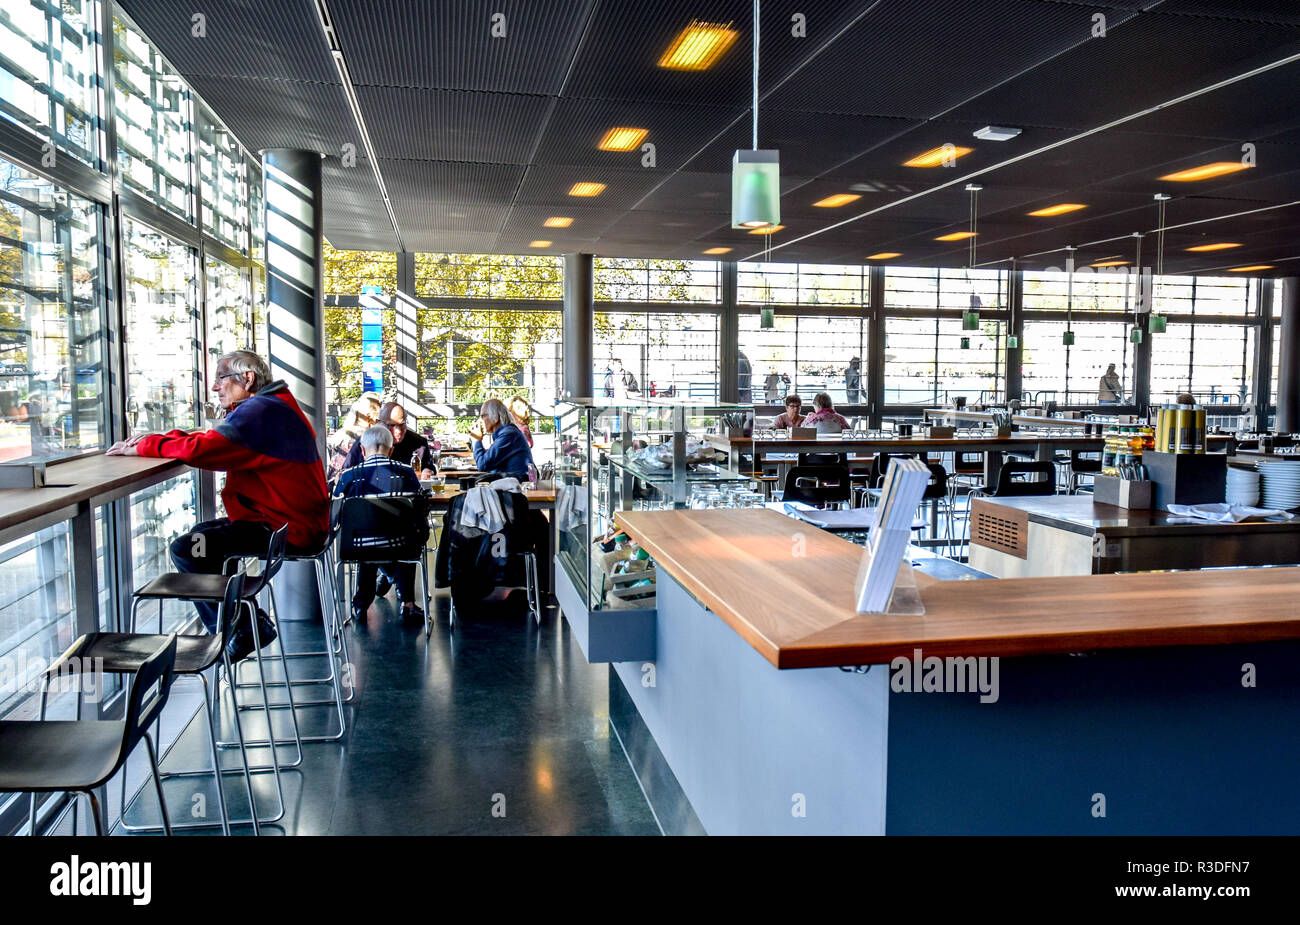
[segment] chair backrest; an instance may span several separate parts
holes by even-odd
[[[934,462],[926,462],[931,472],[931,478],[922,496],[922,500],[930,500],[947,497],[948,473],[942,464]]]
[[[980,452],[960,452],[954,453],[954,472],[964,474],[975,474],[984,472],[984,454]]]
[[[128,696],[124,720],[123,745],[118,764],[129,754],[161,713],[168,699],[173,673],[177,643],[175,634],[170,634],[163,645],[143,662],[134,674]]]
[[[1070,464],[1072,469],[1082,472],[1100,471],[1102,453],[1095,451],[1070,450]]]
[[[915,458],[914,454],[878,452],[872,461],[871,471],[868,480],[869,487],[874,488],[881,487],[888,469],[889,461],[894,458],[903,459]]]
[[[224,649],[228,636],[232,629],[241,604],[241,600],[245,595],[245,586],[249,577],[246,571],[241,571],[229,577],[223,597],[218,609],[218,633],[220,637],[221,648]]]
[[[787,474],[782,501],[797,501],[812,504],[849,501],[851,497],[851,486],[847,466],[801,466],[793,466]]]
[[[268,542],[267,552],[261,563],[261,569],[258,575],[253,577],[253,581],[245,590],[248,595],[257,595],[274,578],[283,564],[286,551],[288,525],[286,524],[273,532]]]
[[[1037,460],[1024,462],[1008,460],[1004,462],[999,473],[996,487],[992,494],[999,497],[1051,495],[1055,493],[1056,477],[1056,469],[1053,461]]]
[[[339,559],[346,561],[392,561],[418,558],[428,534],[427,516],[415,498],[407,496],[364,496],[345,499],[339,514]]]
[[[815,422],[815,430],[818,435],[832,435],[841,434],[844,428],[842,423],[835,419],[826,419]]]
[[[843,465],[845,462],[845,454],[837,453],[799,453],[799,465],[818,466],[832,466]]]

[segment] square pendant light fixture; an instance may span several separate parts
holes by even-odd
[[[1149,322],[1148,326],[1149,332],[1153,334],[1166,332],[1167,319],[1163,316],[1152,313],[1149,317]]]
[[[1016,335],[1008,335],[1007,340],[1007,349],[1011,350],[1020,349],[1020,338]]]
[[[737,149],[733,157],[732,186],[732,228],[757,229],[780,225],[780,189],[779,150],[751,150]]]
[[[767,307],[763,307],[760,312],[760,328],[765,329],[770,329],[774,327],[774,309]]]
[[[1130,334],[1130,341],[1135,344],[1140,344],[1143,340],[1143,330],[1139,327],[1134,327]]]
[[[964,336],[960,338],[960,349],[966,350],[970,348],[970,338]]]
[[[1070,346],[1075,345],[1075,335],[1072,330],[1068,330],[1063,333],[1062,340],[1063,345]]]

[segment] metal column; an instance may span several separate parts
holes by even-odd
[[[563,288],[564,394],[566,398],[591,398],[593,394],[594,371],[593,366],[593,315],[594,293],[593,256],[589,254],[565,254]]]
[[[1256,409],[1256,429],[1265,426],[1268,418],[1268,409],[1274,398],[1271,385],[1272,371],[1272,344],[1276,333],[1272,315],[1274,279],[1260,279],[1258,285],[1256,295],[1255,316],[1258,322],[1251,388],[1250,402]]]
[[[737,402],[739,394],[739,320],[737,310],[737,287],[738,271],[736,262],[729,261],[720,263],[721,281],[719,331],[719,366],[718,370],[719,400],[723,402]]]
[[[395,349],[396,399],[410,415],[420,415],[427,412],[419,401],[420,376],[418,359],[419,355],[418,302],[415,295],[414,272],[414,253],[400,251],[397,255],[397,290],[393,298],[395,325]]]
[[[1137,326],[1143,333],[1142,342],[1133,345],[1133,401],[1138,415],[1146,414],[1151,402],[1152,336],[1149,332],[1149,321],[1153,306],[1154,281],[1151,267],[1138,268],[1137,315]]]
[[[1300,431],[1300,278],[1289,277],[1281,280],[1281,324],[1276,333],[1280,341],[1277,407],[1275,432],[1287,434]]]
[[[886,321],[884,299],[886,271],[884,265],[873,265],[868,268],[869,278],[868,308],[870,313],[866,364],[867,398],[869,410],[869,427],[881,428],[885,401]]]
[[[1008,310],[1009,314],[1008,335],[1016,337],[1018,346],[1014,348],[1008,347],[1005,354],[1005,376],[1007,400],[1020,399],[1023,391],[1023,369],[1024,331],[1023,298],[1024,270],[1014,269],[1008,270]]]

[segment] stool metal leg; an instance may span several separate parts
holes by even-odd
[[[164,835],[171,836],[172,831],[169,819],[166,801],[159,772],[156,753],[152,739],[147,732],[143,736],[150,762],[151,774],[159,802]],[[218,787],[220,782],[218,775]]]

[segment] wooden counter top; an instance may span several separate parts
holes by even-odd
[[[920,616],[854,613],[854,585],[862,550],[852,543],[768,510],[622,511],[615,519],[665,570],[778,668],[821,667],[889,662],[920,647],[927,656],[1011,656],[1071,652],[1103,648],[1207,644],[1300,638],[1300,567],[944,582],[918,573],[917,580],[927,612]]]
[[[985,497],[978,500],[980,504],[1004,507],[1026,512],[1029,521],[1061,528],[1084,535],[1103,533],[1108,537],[1193,535],[1275,533],[1294,533],[1300,530],[1300,520],[1285,522],[1216,523],[1206,521],[1194,523],[1178,522],[1187,520],[1162,510],[1132,510],[1097,502],[1088,494],[1018,497]]]
[[[111,457],[98,453],[48,465],[45,472],[46,486],[39,489],[0,489],[0,534],[5,536],[29,523],[54,515],[70,517],[77,505],[84,502],[94,506],[104,503],[131,491],[162,481],[187,469],[179,460],[141,457]]]

